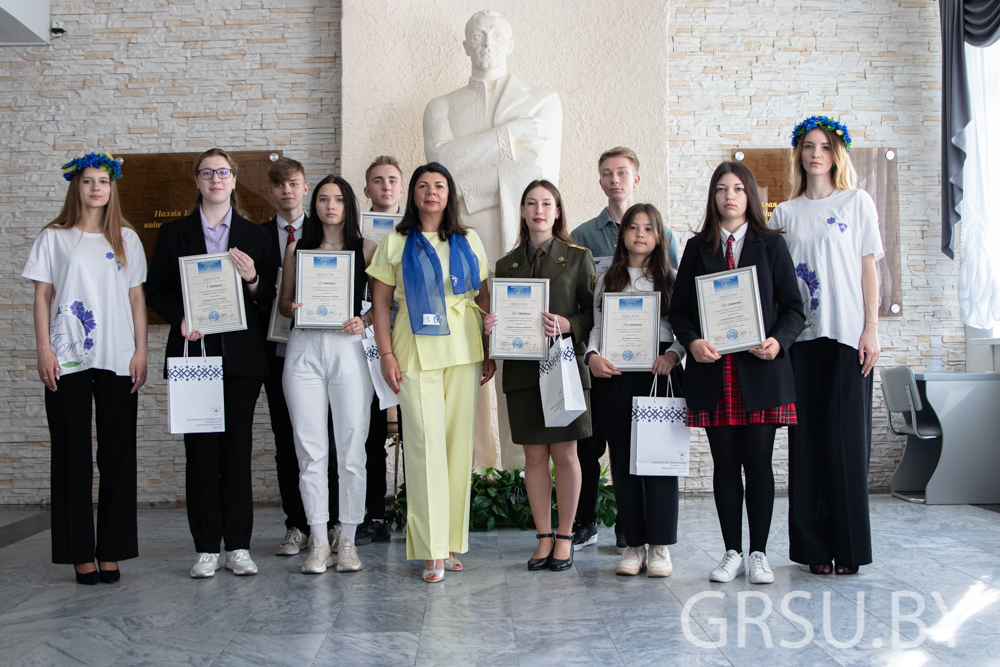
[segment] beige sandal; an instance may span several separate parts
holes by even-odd
[[[443,569],[449,571],[463,571],[463,565],[457,557],[451,552],[451,558],[444,559],[443,563],[444,567]]]

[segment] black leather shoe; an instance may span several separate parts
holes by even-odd
[[[587,546],[598,543],[598,531],[596,522],[592,522],[588,524],[579,524],[575,526],[573,538],[573,551],[579,550]]]
[[[529,571],[537,571],[549,568],[550,564],[552,561],[552,553],[551,550],[549,554],[543,558],[532,558],[528,560],[527,567]],[[553,539],[555,537],[553,533],[548,533],[546,534],[536,534],[536,539],[548,538]]]
[[[615,526],[616,542],[616,550],[619,555],[623,554],[627,546],[625,539],[624,530],[620,527],[620,522],[616,522]]]
[[[560,559],[550,558],[550,564],[549,566],[552,571],[564,571],[570,569],[573,564],[574,551],[571,547],[569,558],[564,560]],[[556,539],[573,540],[573,535],[565,535],[555,534]]]
[[[74,568],[77,582],[78,584],[89,585],[94,585],[98,584],[100,575],[96,569],[93,571],[85,573],[81,573]]]
[[[362,524],[356,531],[355,546],[361,546],[376,542],[382,542],[389,541],[391,538],[387,525],[384,521],[377,521],[369,520]]]
[[[100,582],[109,584],[118,582],[120,579],[120,569],[118,568],[112,570],[99,570],[99,578]]]

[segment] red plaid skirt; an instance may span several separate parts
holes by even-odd
[[[706,410],[688,409],[686,423],[687,427],[699,427],[754,424],[762,423],[788,425],[797,424],[796,412],[794,403],[754,412],[748,412],[744,403],[736,364],[731,353],[724,356],[724,375],[718,403],[715,410],[710,411]]]

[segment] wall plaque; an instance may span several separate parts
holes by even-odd
[[[858,187],[869,193],[876,205],[879,218],[879,229],[886,256],[878,262],[880,288],[880,300],[879,311],[881,317],[900,315],[902,306],[898,184],[895,149],[853,147],[850,154],[852,162],[858,174]],[[790,149],[733,149],[732,159],[739,159],[754,172],[766,220],[770,218],[771,213],[778,204],[786,200]]]
[[[117,183],[123,213],[136,230],[142,242],[148,263],[151,257],[158,231],[163,223],[188,215],[193,209],[198,194],[194,173],[195,161],[202,152],[157,154],[121,154],[123,178]],[[271,202],[267,175],[273,151],[227,151],[239,166],[236,189],[251,221],[259,224],[274,217],[276,209]],[[163,324],[162,320],[150,310],[150,323]]]

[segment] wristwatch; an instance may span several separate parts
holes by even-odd
[[[594,350],[590,350],[585,354],[584,361],[586,365],[589,365],[589,360],[592,355],[594,355],[598,354],[598,352]]]
[[[248,281],[244,279],[244,281],[247,285],[251,285],[255,284],[258,280],[259,276],[256,272],[253,278],[253,279]]]

